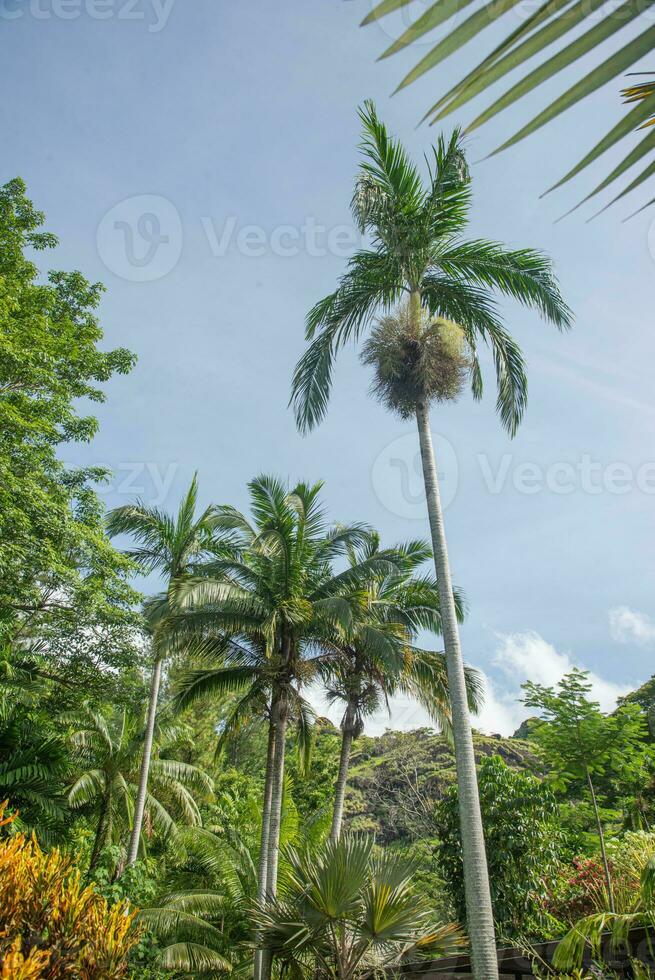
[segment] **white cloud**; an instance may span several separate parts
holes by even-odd
[[[495,732],[505,735],[512,734],[532,711],[521,703],[521,685],[529,680],[547,686],[555,686],[562,677],[574,667],[584,667],[572,660],[568,653],[559,651],[534,630],[509,634],[497,634],[498,643],[493,660],[500,676],[493,679],[485,674],[486,695],[484,708],[474,723],[483,732]],[[633,687],[611,682],[590,671],[591,695],[600,704],[602,711],[612,711],[616,706],[617,698],[629,692]]]
[[[647,646],[655,643],[655,624],[647,615],[626,606],[619,606],[611,609],[609,613],[610,631],[613,639],[620,643],[625,644],[635,643],[641,646]]]
[[[499,644],[494,657],[494,662],[507,677],[519,685],[528,680],[547,686],[554,686],[568,672],[575,667],[585,670],[584,666],[572,660],[569,654],[560,652],[537,633],[532,630],[520,633],[498,635]],[[617,698],[634,689],[629,685],[621,685],[604,679],[590,670],[588,679],[591,684],[591,695],[600,705],[603,711],[612,711],[616,706]]]

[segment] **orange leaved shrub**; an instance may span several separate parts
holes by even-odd
[[[83,887],[80,872],[71,859],[56,849],[44,854],[35,837],[19,833],[0,839],[0,980],[118,980],[126,976],[128,954],[139,938],[134,923],[136,912],[125,902],[111,905],[90,886]],[[6,804],[0,804],[0,827],[13,819],[4,817]]]

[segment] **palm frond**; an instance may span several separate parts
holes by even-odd
[[[627,0],[618,7],[599,12],[603,0],[546,0],[516,28],[510,31],[470,70],[439,96],[424,117],[435,123],[469,103],[475,97],[488,90],[529,59],[539,59],[535,67],[506,89],[468,125],[466,132],[471,132],[489,121],[521,99],[548,83],[564,69],[587,58],[633,21],[645,22],[650,4]],[[647,25],[647,29],[612,51],[591,69],[586,66],[582,77],[552,100],[494,152],[511,147],[578,103],[634,65],[655,46],[655,28]],[[409,85],[471,41],[517,4],[518,0],[481,0],[472,14],[458,22],[426,52],[400,82],[399,89]],[[655,94],[652,82],[625,86],[621,93],[629,106],[638,103],[603,135],[573,168],[551,188],[558,187],[581,172],[610,148],[636,130],[652,124],[655,114]],[[427,33],[460,13],[473,0],[437,0],[384,51],[383,57],[387,57],[424,38]],[[641,157],[655,149],[647,138],[630,150],[617,167],[580,203],[614,183]],[[405,6],[409,0],[382,0],[363,23],[369,23]],[[615,197],[614,202],[639,185],[652,174],[649,168]],[[592,17],[593,25],[581,33],[577,29]],[[557,40],[561,44],[552,54],[551,47]]]

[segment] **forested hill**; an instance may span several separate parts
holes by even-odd
[[[355,743],[346,807],[346,820],[351,830],[374,832],[379,842],[392,842],[433,836],[434,830],[434,806],[455,779],[454,756],[445,738],[427,727],[408,732],[388,731],[378,737],[363,737]],[[474,738],[476,757],[499,755],[512,768],[539,771],[539,763],[529,742],[530,730],[536,719],[528,718],[511,738],[476,734]],[[639,704],[646,712],[652,737],[655,733],[655,676],[620,702]],[[320,719],[319,724],[319,744],[336,740],[337,732],[328,720]]]
[[[346,804],[346,819],[351,830],[374,832],[381,843],[434,835],[433,813],[435,804],[455,779],[454,755],[445,738],[427,727],[410,732],[388,731],[377,737],[363,737],[355,743],[349,788]],[[474,739],[476,757],[499,755],[513,768],[537,770],[538,764],[528,742],[517,738],[476,735]]]

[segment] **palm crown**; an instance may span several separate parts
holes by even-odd
[[[513,435],[521,419],[526,403],[527,383],[521,351],[500,320],[493,293],[505,294],[534,309],[560,329],[570,326],[572,315],[562,298],[548,257],[532,249],[511,250],[494,241],[462,239],[471,201],[471,184],[460,133],[457,129],[448,140],[440,137],[427,162],[427,180],[422,179],[400,142],[390,137],[370,101],[359,111],[363,126],[362,161],[352,200],[352,212],[360,232],[370,234],[371,247],[354,253],[337,289],[314,306],[307,316],[306,336],[311,343],[296,367],[291,397],[299,427],[305,432],[320,422],[326,412],[335,354],[347,341],[357,341],[379,313],[389,311],[402,300],[414,296],[429,314],[460,324],[470,352],[472,390],[475,398],[482,397],[482,376],[477,352],[481,341],[492,349],[498,388],[497,407],[504,425]]]
[[[147,505],[142,501],[114,509],[108,516],[107,525],[109,535],[130,534],[138,546],[125,552],[145,574],[157,570],[170,581],[194,569],[197,564],[212,551],[214,507],[209,506],[197,518],[195,513],[198,493],[197,474],[193,479],[175,517]]]
[[[321,485],[298,484],[290,493],[279,481],[262,476],[250,484],[253,521],[233,507],[218,507],[215,524],[224,552],[205,567],[206,578],[182,584],[176,591],[177,611],[168,621],[166,629],[172,644],[180,644],[203,663],[188,670],[178,679],[177,705],[181,709],[200,697],[241,690],[243,695],[225,732],[241,718],[269,703],[272,688],[283,687],[291,700],[290,707],[308,718],[310,708],[298,694],[339,651],[334,638],[352,628],[356,611],[356,589],[372,575],[398,572],[399,554],[378,549],[336,573],[332,563],[348,549],[362,544],[371,532],[363,525],[329,527],[319,500]]]
[[[131,826],[143,739],[141,711],[116,710],[107,716],[85,704],[77,714],[66,717],[72,727],[71,741],[75,749],[78,772],[69,790],[68,798],[71,807],[94,806],[98,812],[96,843],[91,863],[95,863],[102,845],[112,841],[113,831]],[[195,766],[170,759],[156,757],[151,764],[151,790],[146,797],[146,808],[154,829],[164,835],[175,834],[178,820],[191,825],[200,825],[201,819],[194,793],[208,796],[214,787],[211,778]]]
[[[325,664],[328,702],[340,701],[347,706],[342,726],[349,725],[355,738],[361,733],[365,717],[378,709],[397,693],[406,693],[423,705],[437,724],[448,732],[450,725],[450,703],[445,658],[442,653],[423,649],[415,644],[422,630],[437,634],[442,632],[441,615],[437,586],[432,576],[418,574],[416,570],[433,555],[428,545],[420,541],[412,541],[394,548],[396,567],[371,576],[357,591],[355,615],[351,627],[337,642],[339,655]],[[349,549],[350,566],[355,567],[380,553],[378,534],[374,533],[357,547]],[[483,698],[478,672],[467,667],[469,705],[472,711],[478,711]],[[463,618],[464,598],[456,591],[455,598],[459,618]]]

